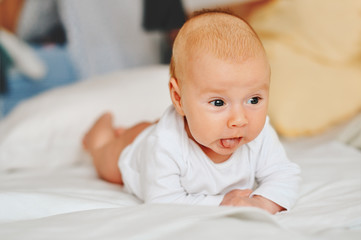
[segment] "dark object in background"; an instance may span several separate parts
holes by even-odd
[[[0,93],[5,93],[7,90],[7,71],[12,64],[12,61],[10,57],[7,53],[5,49],[0,45]]]
[[[172,52],[172,46],[177,32],[182,26],[186,20],[186,16],[181,2],[180,0],[143,0],[143,28],[148,31],[160,31],[165,33],[165,40],[161,47],[162,63],[169,63],[171,58]]]
[[[53,26],[45,33],[43,35],[28,39],[28,42],[34,44],[44,44],[51,43],[63,45],[64,44],[67,42],[66,33],[64,28],[62,24],[61,23],[57,23],[57,24]]]
[[[179,29],[185,22],[186,18],[183,7],[180,0],[143,0],[144,7],[143,16],[143,26],[145,30],[151,31],[155,30],[166,31],[170,31],[175,29]]]

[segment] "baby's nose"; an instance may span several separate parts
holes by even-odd
[[[246,116],[243,110],[241,109],[237,109],[233,110],[228,121],[228,127],[231,128],[238,127],[242,127],[248,124],[248,121]]]

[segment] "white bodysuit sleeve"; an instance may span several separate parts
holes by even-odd
[[[148,144],[143,144],[141,151],[147,156],[147,164],[143,164],[141,167],[140,178],[140,186],[142,186],[141,192],[144,194],[142,197],[145,203],[172,203],[187,204],[208,205],[212,205],[216,206],[220,204],[223,199],[224,195],[216,195],[214,196],[202,194],[190,194],[185,191],[181,184],[180,177],[185,167],[182,162],[174,159],[174,156],[181,156],[182,153],[173,152],[171,153],[163,148],[158,146],[154,146],[155,139],[148,139]]]
[[[298,196],[298,191],[301,178],[299,177],[300,169],[297,164],[290,162],[282,145],[276,133],[269,124],[265,129],[264,136],[261,138],[259,143],[261,147],[259,153],[259,159],[256,168],[255,174],[258,185],[257,189],[250,195],[260,195],[274,202],[288,210],[294,205]]]

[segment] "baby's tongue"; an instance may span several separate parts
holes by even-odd
[[[224,146],[222,147],[228,148],[232,148],[236,146],[239,142],[239,138],[232,138],[228,139],[221,139],[221,144]]]

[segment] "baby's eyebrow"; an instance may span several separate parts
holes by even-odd
[[[253,88],[249,88],[252,90],[254,89],[255,91],[260,90],[267,90],[265,91],[269,90],[270,85],[269,82],[266,82],[260,85],[257,85]]]
[[[250,89],[251,88],[247,89],[243,92],[248,95],[253,94],[262,94],[268,92],[268,89],[266,88],[252,88]]]

